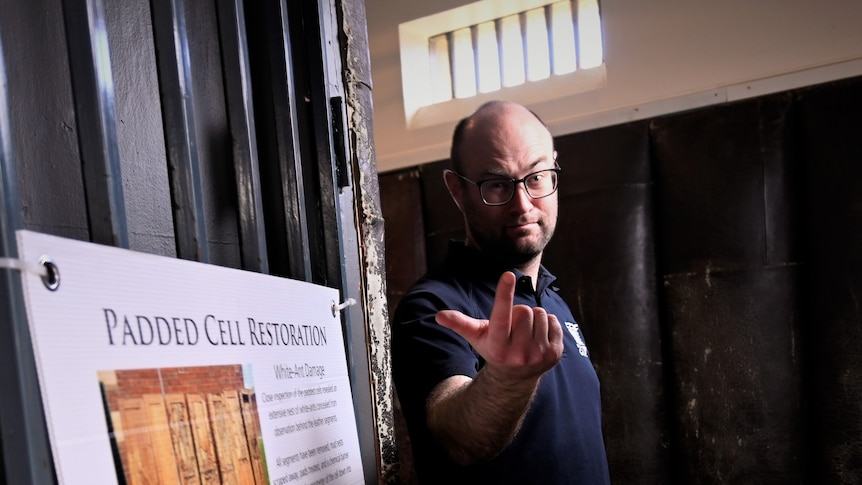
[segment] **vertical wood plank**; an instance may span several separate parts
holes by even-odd
[[[63,5],[68,41],[70,48],[70,64],[76,109],[77,127],[86,192],[90,237],[93,242],[125,248],[129,247],[128,233],[117,137],[116,114],[114,99],[114,91],[104,6],[102,0],[64,0]]]
[[[306,192],[300,148],[298,107],[293,76],[291,42],[287,24],[287,7],[284,1],[269,2],[248,2],[244,5],[247,24],[258,26],[248,31],[250,64],[255,100],[255,127],[258,138],[267,142],[260,145],[260,176],[267,242],[268,247],[285,248],[281,251],[271,251],[269,255],[271,273],[305,281],[311,281],[311,246],[307,219]]]
[[[255,479],[251,464],[251,459],[249,453],[249,444],[246,438],[246,433],[243,422],[238,390],[224,390],[224,399],[226,414],[226,418],[230,431],[230,438],[232,442],[232,456],[237,475],[238,483],[242,485],[255,485]]]
[[[195,448],[189,420],[189,414],[184,394],[168,394],[165,398],[166,407],[170,433],[175,453],[181,484],[200,484],[200,477],[195,452]]]
[[[149,418],[145,403],[142,398],[126,398],[119,401],[124,440],[120,443],[120,447],[126,481],[130,485],[144,484],[157,482],[158,477],[148,475],[156,470],[156,463],[149,435],[145,431],[149,425]]]
[[[252,468],[256,482],[260,484],[268,483],[266,472],[261,454],[262,438],[260,435],[260,424],[257,413],[256,404],[256,395],[253,389],[244,389],[240,391],[240,403],[246,438],[247,439]]]
[[[224,396],[220,393],[211,393],[207,395],[207,401],[212,428],[218,467],[221,477],[221,483],[226,484],[234,485],[239,483],[233,459],[233,446],[230,425],[225,407]]]
[[[203,187],[200,172],[194,110],[191,101],[194,97],[191,78],[188,39],[182,0],[157,0],[152,2],[153,26],[155,38],[168,159],[178,258],[209,262],[209,251],[203,205]]]
[[[35,366],[28,364],[35,360],[20,278],[13,271],[0,271],[0,321],[4,322],[0,327],[0,386],[3,390],[3,397],[0,401],[0,426],[4,450],[0,450],[0,475],[10,483],[41,483],[53,478],[53,466],[44,466],[51,463],[51,454],[38,379]],[[3,45],[0,45],[0,257],[18,258],[15,231],[23,227],[22,206],[18,188],[19,180],[16,168],[19,160],[12,145],[12,127],[10,123],[10,107]],[[3,13],[9,18],[9,9]]]
[[[244,9],[242,0],[219,0],[217,4],[219,27],[222,51],[222,64],[231,137],[236,178],[243,268],[268,274],[269,267],[264,226],[260,176],[258,166],[257,137],[255,127],[249,60]]]
[[[179,482],[177,463],[174,452],[165,404],[163,396],[156,394],[143,395],[144,403],[148,420],[147,427],[143,430],[149,437],[154,454],[159,482],[166,484]]]
[[[164,399],[158,394],[147,394],[140,398],[120,399],[120,412],[123,425],[123,433],[126,438],[121,447],[126,478],[129,485],[156,483],[178,483],[177,467],[170,433]]]
[[[202,394],[187,394],[186,398],[199,470],[201,483],[205,485],[216,485],[221,483],[211,422],[209,416],[207,402]]]

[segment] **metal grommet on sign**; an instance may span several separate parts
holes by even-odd
[[[46,256],[41,256],[39,263],[40,265],[45,268],[45,273],[41,277],[43,283],[48,290],[55,291],[58,289],[60,282],[60,276],[59,269],[50,257]]]

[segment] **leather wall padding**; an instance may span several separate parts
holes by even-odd
[[[392,312],[402,297],[415,281],[418,275],[424,274],[426,270],[426,256],[424,240],[424,226],[422,195],[418,169],[413,168],[392,173],[379,179],[379,186],[382,212],[385,216],[386,227],[394,230],[386,230],[384,240],[386,250],[385,259],[387,286],[387,301]]]
[[[422,191],[425,210],[425,228],[426,248],[430,268],[443,261],[450,240],[465,240],[465,234],[463,217],[452,199],[444,182],[443,171],[450,166],[449,160],[430,163],[422,167]]]
[[[676,389],[670,408],[675,417],[673,443],[676,483],[799,483],[803,467],[803,418],[801,410],[798,343],[795,336],[800,319],[797,303],[798,267],[791,266],[752,267],[744,269],[724,269],[668,275],[665,279],[665,325],[671,329],[669,341],[672,378],[667,387]]]
[[[656,296],[652,195],[647,122],[639,122],[557,138],[558,161],[563,169],[560,180],[560,211],[557,231],[545,254],[544,262],[557,276],[562,295],[579,321],[602,385],[605,440],[613,483],[667,483],[670,475],[669,448],[663,386],[660,332]]]
[[[669,410],[674,418],[675,475],[680,483],[794,483],[803,471],[801,452],[800,369],[798,349],[798,326],[803,319],[798,294],[800,275],[796,235],[791,230],[793,220],[799,217],[793,202],[799,195],[793,191],[794,162],[785,147],[790,136],[791,97],[774,96],[655,120],[651,126],[656,193],[656,217],[658,221],[659,273],[663,280],[663,324],[667,341],[668,387],[673,396]]]
[[[385,238],[386,297],[390,316],[394,313],[396,307],[405,293],[426,270],[426,259],[422,193],[420,179],[421,172],[417,167],[386,174],[379,178],[381,210],[385,218]],[[393,402],[393,416],[396,450],[400,466],[399,479],[405,484],[416,483],[411,444],[400,403],[395,392]]]
[[[546,250],[544,263],[559,277],[560,290],[581,324],[602,385],[604,428],[611,475],[614,484],[769,483],[862,484],[862,76],[778,94],[555,138],[562,168],[558,232]],[[441,180],[442,161],[420,167],[425,239],[414,246],[426,246],[429,267],[440,261],[449,238],[463,238],[463,222]],[[399,230],[388,217],[386,231]]]
[[[652,133],[657,189],[657,209],[661,223],[659,255],[665,274],[702,270],[708,266],[757,262],[765,264],[782,262],[791,256],[787,244],[796,239],[789,236],[789,211],[795,194],[787,193],[793,169],[784,165],[789,162],[784,148],[790,135],[786,123],[791,104],[788,96],[766,98],[657,119],[652,124]]]
[[[807,278],[804,297],[808,311],[802,334],[806,343],[806,388],[808,397],[813,469],[820,483],[862,483],[862,78],[801,91],[797,104],[800,116],[799,133],[806,162],[803,193],[806,200],[805,229]]]

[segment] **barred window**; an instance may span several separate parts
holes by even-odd
[[[530,83],[539,83],[552,77],[566,75],[603,66],[604,58],[600,13],[598,0],[580,0],[516,2],[525,10],[505,12],[517,3],[487,0],[401,25],[402,74],[427,73],[427,89],[417,95],[424,99],[410,101],[406,98],[413,92],[409,83],[417,83],[416,76],[404,75],[405,110],[410,104],[414,109],[458,99],[464,99]],[[410,38],[412,33],[424,38],[427,54],[419,57],[428,63],[425,68],[416,68],[416,56],[405,66],[405,37]],[[438,31],[430,34],[428,27],[433,24]],[[489,11],[503,15],[488,18]],[[411,31],[411,24],[419,29]],[[412,49],[414,55],[419,49]]]

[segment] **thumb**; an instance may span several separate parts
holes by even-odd
[[[437,323],[456,332],[472,344],[483,336],[487,332],[488,324],[488,320],[478,320],[468,316],[457,310],[441,310],[436,315],[436,319]]]

